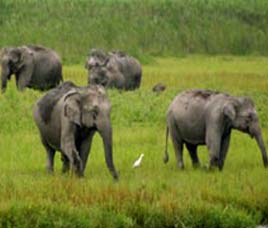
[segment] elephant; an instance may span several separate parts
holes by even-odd
[[[232,96],[226,93],[208,90],[201,90],[195,89],[182,92],[177,95],[169,106],[167,113],[166,143],[164,155],[164,162],[167,163],[169,159],[167,148],[169,132],[173,143],[178,168],[184,169],[183,154],[183,145],[185,144],[188,150],[194,167],[200,166],[197,150],[197,145],[206,145],[209,152],[209,169],[216,167],[222,171],[225,159],[228,151],[232,128],[248,134],[255,139],[261,152],[264,166],[267,167],[268,163],[266,150],[263,139],[254,103],[252,99],[248,97],[238,96]]]
[[[88,84],[98,84],[102,85],[107,88],[116,88],[122,90],[134,90],[139,88],[140,86],[142,75],[142,71],[141,64],[134,58],[128,55],[121,51],[115,51],[107,53],[102,50],[98,49],[91,49],[84,68],[88,69]]]
[[[62,75],[62,67],[60,59],[57,53],[50,49],[41,46],[31,45],[16,47],[11,47],[3,48],[1,56],[2,75],[1,78],[2,82],[1,86],[2,92],[5,92],[7,85],[7,81],[11,79],[11,75],[15,73],[16,85],[18,90],[21,91],[25,89],[26,87],[41,90],[46,90],[57,86],[63,80]]]
[[[84,87],[77,87],[74,83],[67,81],[57,87],[52,89],[39,100],[36,103],[33,110],[33,116],[40,134],[41,141],[46,150],[47,156],[47,171],[53,173],[54,159],[55,151],[60,151],[63,163],[62,172],[68,172],[71,165],[71,171],[80,177],[84,176],[84,172],[90,150],[93,137],[97,131],[102,138],[104,147],[106,164],[111,174],[115,180],[119,178],[113,162],[112,139],[112,129],[110,115],[111,105],[103,87],[98,85],[92,85]]]

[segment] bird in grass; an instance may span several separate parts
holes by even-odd
[[[143,152],[139,157],[134,163],[132,167],[134,168],[138,168],[141,164],[143,156],[144,156]]]

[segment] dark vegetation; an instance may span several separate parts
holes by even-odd
[[[152,0],[98,0],[41,0],[0,0],[0,46],[28,44],[41,44],[56,49],[63,58],[65,63],[82,63],[90,48],[97,47],[108,49],[123,50],[146,62],[150,56],[181,56],[191,53],[245,55],[249,54],[268,55],[268,1],[264,0],[162,0],[158,1]]]

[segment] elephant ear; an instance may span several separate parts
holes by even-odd
[[[27,65],[28,66],[29,64],[33,65],[33,55],[34,55],[33,51],[31,51],[28,47],[24,46],[19,48],[18,47],[19,56],[18,67],[20,70],[23,66]]]
[[[19,90],[23,90],[30,82],[33,74],[35,64],[34,59],[34,53],[28,48],[23,46],[23,47],[18,48],[18,50],[20,54],[19,60],[16,64],[16,69],[19,70],[20,70],[20,72],[17,85]]]
[[[80,126],[81,126],[81,107],[80,102],[81,98],[79,93],[78,95],[78,92],[71,92],[67,94],[64,99],[64,116],[65,116],[72,122]]]
[[[234,103],[233,105],[230,101],[229,103],[225,104],[223,108],[223,111],[226,116],[233,121],[234,120],[236,116],[236,112],[235,110]]]

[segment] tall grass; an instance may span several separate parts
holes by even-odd
[[[5,94],[0,95],[0,227],[209,227],[254,227],[258,224],[268,224],[268,187],[267,183],[268,173],[263,167],[260,153],[255,142],[246,135],[233,131],[230,147],[223,172],[208,172],[204,169],[193,169],[187,150],[184,155],[186,169],[182,172],[176,169],[174,151],[169,141],[170,162],[165,166],[162,161],[165,138],[165,112],[172,99],[180,91],[192,88],[203,88],[220,90],[236,95],[250,95],[255,102],[263,130],[264,139],[267,146],[267,113],[268,59],[259,57],[214,57],[192,56],[184,58],[155,59],[152,63],[143,67],[144,73],[141,90],[129,92],[120,92],[112,90],[108,92],[112,105],[113,143],[115,164],[120,173],[120,182],[114,183],[105,165],[101,139],[97,134],[94,139],[84,178],[80,179],[61,174],[61,164],[59,152],[56,156],[55,175],[48,175],[45,170],[46,157],[35,126],[32,119],[32,106],[43,93],[27,89],[23,94],[15,89],[14,78],[10,83]],[[64,67],[64,78],[72,80],[80,85],[85,85],[87,81],[86,71],[81,65]],[[151,87],[158,82],[167,84],[167,91],[157,96],[151,92]],[[200,162],[204,165],[208,163],[208,153],[206,147],[199,147]],[[131,165],[141,152],[145,154],[141,168],[133,170]]]
[[[91,0],[41,0],[0,0],[0,47],[12,45],[20,45],[30,43],[41,44],[54,48],[59,52],[66,63],[82,63],[90,48],[95,47],[107,49],[121,49],[139,58],[143,62],[148,61],[148,56],[181,56],[191,53],[226,54],[245,55],[249,54],[262,55],[268,55],[268,4],[266,0],[164,0],[157,1],[153,0],[107,0],[103,1]]]

